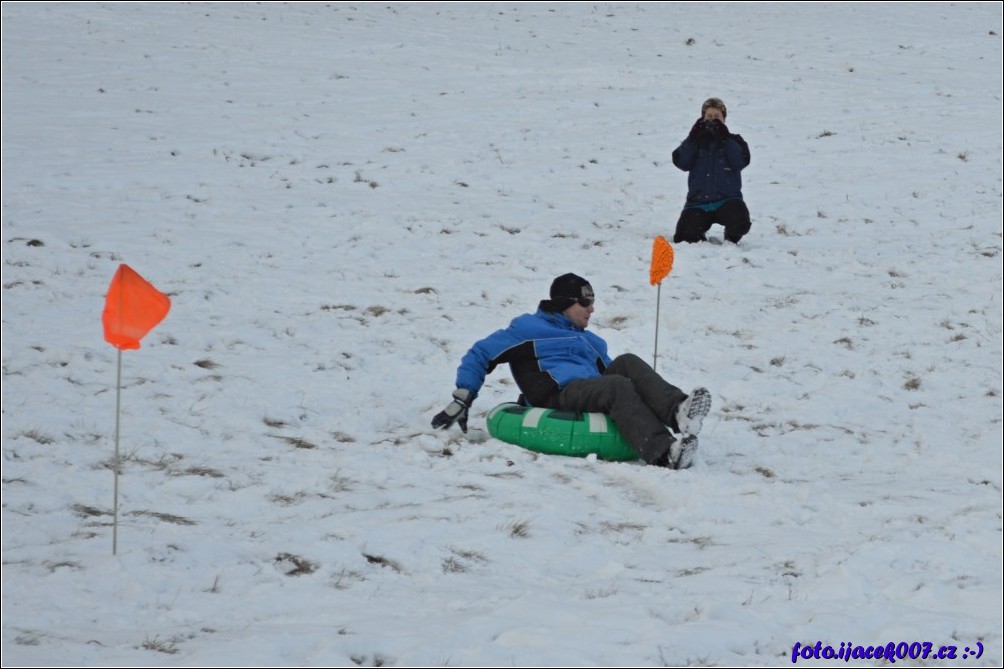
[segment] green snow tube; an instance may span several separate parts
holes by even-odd
[[[600,460],[627,461],[639,459],[639,455],[624,439],[608,415],[601,413],[582,413],[521,406],[515,403],[504,403],[492,409],[487,419],[488,431],[496,439],[540,453],[581,457],[595,454]]]

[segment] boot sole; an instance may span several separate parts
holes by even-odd
[[[681,426],[681,432],[687,434],[698,434],[702,428],[703,418],[707,416],[710,410],[712,399],[709,391],[705,388],[697,388],[693,392],[689,399],[690,403],[687,413],[687,421],[686,430]]]
[[[674,469],[686,469],[691,467],[695,458],[698,445],[698,440],[696,436],[692,435],[686,435],[679,441],[680,449],[672,464]]]

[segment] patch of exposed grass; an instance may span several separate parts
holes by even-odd
[[[172,655],[177,653],[179,650],[175,641],[171,640],[160,640],[157,636],[152,639],[147,638],[143,643],[141,648]]]
[[[317,448],[317,445],[303,438],[278,435],[268,435],[274,438],[281,440],[297,448],[306,449],[313,449]]]
[[[403,573],[404,571],[403,567],[397,562],[391,559],[381,556],[363,553],[363,556],[369,563],[390,568],[398,573]]]
[[[501,528],[508,533],[511,538],[525,538],[529,537],[529,530],[532,522],[528,520],[520,520],[516,521],[512,521]]]
[[[80,517],[94,517],[112,515],[111,511],[106,511],[98,508],[80,504],[76,504],[71,507],[73,512]]]
[[[580,534],[599,532],[600,533],[611,533],[615,534],[632,533],[640,533],[645,531],[647,527],[641,524],[628,522],[615,522],[605,521],[600,523],[596,528],[584,523],[579,523],[580,530]]]
[[[295,576],[313,573],[318,568],[318,564],[300,556],[285,552],[279,554],[274,558],[274,562],[280,567],[287,576]]]
[[[43,433],[37,429],[32,429],[22,433],[23,436],[36,442],[42,445],[46,445],[54,443],[55,439]]]
[[[669,539],[669,543],[690,543],[695,545],[699,548],[703,549],[709,546],[715,545],[715,542],[710,537],[704,536],[700,536],[696,537],[689,537],[673,538]]]
[[[462,573],[470,570],[472,564],[486,564],[490,561],[480,552],[471,550],[460,550],[450,548],[452,555],[446,558],[442,562],[442,566],[444,573]]]
[[[355,481],[350,477],[342,475],[338,470],[331,475],[330,480],[331,485],[330,490],[333,492],[350,492],[354,489]]]
[[[130,463],[144,466],[156,471],[167,471],[171,473],[172,465],[184,458],[179,454],[165,454],[160,456],[155,460],[148,459],[140,456],[135,452],[130,452],[120,456],[120,466]],[[98,467],[111,470],[115,469],[115,462],[114,457],[101,462]]]
[[[183,470],[169,471],[170,476],[204,476],[212,478],[224,478],[225,475],[220,471],[212,468],[200,466],[193,466]]]
[[[464,550],[450,549],[454,554],[464,559],[486,564],[488,561],[484,554],[478,551],[468,550]]]
[[[306,493],[300,493],[293,495],[274,494],[269,497],[269,500],[281,506],[291,506],[300,502],[306,497]]]
[[[151,517],[161,521],[179,525],[192,526],[198,524],[190,519],[172,514],[165,513],[146,510],[131,511],[126,515],[135,516]]]
[[[446,557],[442,562],[442,569],[444,573],[462,573],[468,571],[468,567],[454,556]]]
[[[358,571],[342,569],[335,575],[329,585],[337,589],[342,590],[348,589],[352,584],[352,582],[361,582],[366,580],[364,574]]]

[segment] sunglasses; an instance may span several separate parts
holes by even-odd
[[[589,298],[583,297],[575,298],[569,297],[568,299],[572,299],[576,301],[581,307],[587,308],[594,304],[594,298]]]

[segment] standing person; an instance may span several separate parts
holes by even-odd
[[[750,164],[750,148],[740,135],[730,133],[725,123],[727,112],[725,104],[719,98],[710,98],[703,103],[700,117],[694,124],[688,136],[672,154],[673,163],[680,169],[689,173],[687,199],[678,221],[674,237],[674,243],[706,241],[706,234],[713,224],[724,225],[726,240],[736,243],[751,229],[750,213],[742,197],[741,171]]]
[[[508,326],[475,343],[464,356],[458,369],[453,401],[432,419],[433,428],[446,429],[456,422],[466,433],[469,409],[489,373],[499,364],[506,363],[522,393],[521,402],[530,406],[580,412],[608,413],[625,439],[646,463],[675,469],[691,467],[698,444],[697,435],[710,408],[711,396],[706,388],[697,388],[689,395],[667,382],[646,363],[634,354],[624,354],[611,361],[605,340],[586,330],[594,310],[594,292],[588,281],[570,272],[558,277],[551,283],[549,298],[540,302],[536,313],[519,315]],[[678,440],[669,430],[681,433]]]

